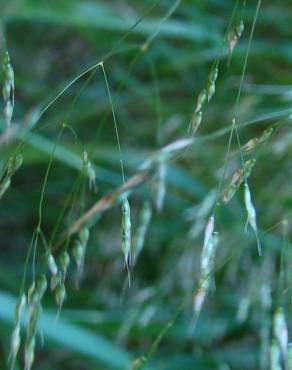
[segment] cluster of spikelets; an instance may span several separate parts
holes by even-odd
[[[24,356],[25,370],[30,370],[34,361],[34,357],[36,341],[36,336],[38,332],[38,325],[42,310],[42,300],[47,289],[49,278],[50,282],[50,289],[54,294],[58,309],[58,315],[66,298],[66,290],[65,283],[67,272],[70,262],[70,256],[67,250],[65,249],[58,254],[57,262],[51,251],[47,252],[46,259],[47,273],[42,274],[31,283],[27,293],[21,293],[20,297],[15,308],[15,316],[14,327],[11,339],[11,347],[10,358],[11,368],[12,370],[20,347],[21,341],[20,331],[21,325],[21,318],[26,307],[28,312],[28,322],[26,330],[26,337],[24,345]],[[89,228],[83,228],[79,233],[75,245],[72,249],[72,254],[75,260],[77,267],[77,275],[80,279],[84,263],[86,248],[89,238]]]
[[[11,178],[20,167],[22,164],[23,159],[21,154],[16,154],[18,155],[12,156],[10,157],[7,163],[2,169],[0,173],[0,200],[11,185]]]
[[[7,50],[4,53],[3,57],[3,61],[2,63],[4,80],[3,85],[2,92],[4,103],[4,119],[7,126],[8,127],[10,126],[14,108],[14,72],[11,63],[9,54]]]
[[[10,360],[13,368],[21,343],[20,329],[22,316],[26,307],[28,308],[28,322],[24,350],[25,370],[30,370],[33,364],[38,324],[42,308],[41,302],[47,289],[47,277],[44,273],[32,283],[26,294],[22,292],[15,309],[15,323],[12,335]],[[131,231],[131,212],[129,200],[126,195],[122,200],[121,213],[121,247],[130,282],[130,272],[131,264],[134,265],[143,247],[152,212],[152,207],[149,201],[144,202],[139,215],[138,225],[132,242]],[[214,266],[216,250],[218,245],[218,235],[214,230],[215,219],[213,214],[205,225],[204,239],[200,261],[200,276],[193,302],[193,320],[192,331],[201,311],[204,302],[210,288]],[[261,251],[257,230],[256,212],[252,202],[249,186],[247,181],[256,162],[255,157],[245,161],[240,168],[234,172],[221,194],[223,202],[227,203],[231,200],[242,184],[244,184],[244,198],[247,215],[247,222],[256,234],[260,255]],[[168,154],[172,151],[179,149],[187,144],[177,141],[173,147],[169,146],[165,147],[146,164],[146,168],[154,163],[154,171],[151,183],[153,202],[157,211],[162,211],[166,190],[166,179]],[[288,346],[288,333],[283,312],[278,310],[274,318],[274,339],[271,345],[271,370],[286,369],[291,356]],[[51,251],[47,253],[46,259],[50,277],[50,287],[55,296],[58,308],[60,310],[66,298],[65,280],[70,261],[70,256],[66,248],[58,256],[58,264]],[[189,128],[194,136],[201,124],[205,106],[210,102],[215,93],[219,62],[215,62],[208,76],[206,85],[199,94]],[[14,75],[8,52],[5,52],[3,61],[4,83],[3,88],[4,110],[5,125],[10,126],[14,105]],[[76,261],[78,281],[82,274],[87,246],[90,234],[89,229],[85,227],[79,233],[71,253]],[[5,170],[1,175],[0,190],[0,199],[10,185],[11,177],[21,164],[22,158],[18,156],[11,158]],[[227,35],[227,41],[229,53],[229,61],[237,43],[243,32],[243,22],[241,21],[230,29]],[[260,138],[252,139],[241,148],[242,152],[250,153],[261,145],[266,143],[272,133],[270,129],[265,131]],[[89,182],[90,189],[96,190],[96,183],[95,172],[86,152],[83,155],[84,166]]]

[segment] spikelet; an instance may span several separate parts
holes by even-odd
[[[215,86],[218,75],[218,68],[216,65],[216,67],[212,69],[210,73],[208,78],[207,91],[207,98],[208,104],[214,95],[216,89]]]
[[[73,247],[72,252],[74,258],[77,266],[78,273],[82,273],[81,272],[83,268],[85,252],[85,247],[81,244],[79,240],[75,242],[75,246]]]
[[[62,283],[60,283],[57,287],[55,293],[55,297],[58,307],[59,311],[60,310],[65,300],[66,296],[66,292],[65,285]]]
[[[199,95],[197,101],[197,105],[195,111],[196,113],[200,111],[202,111],[203,107],[207,100],[207,92],[204,88]]]
[[[276,311],[274,316],[273,325],[274,336],[278,344],[280,351],[281,358],[284,363],[286,363],[288,348],[288,330],[283,310],[280,306]]]
[[[11,178],[18,169],[19,169],[22,164],[23,158],[21,154],[18,154],[18,155],[10,157],[7,164],[1,172],[0,179],[0,200],[10,186],[11,184]]]
[[[245,182],[244,187],[244,195],[245,205],[247,212],[247,216],[246,227],[249,223],[255,234],[257,243],[259,256],[263,255],[262,254],[261,246],[258,234],[256,218],[256,212],[251,199],[251,195],[249,187],[247,182]]]
[[[61,283],[62,279],[62,272],[60,271],[59,270],[56,274],[51,276],[50,287],[53,292],[60,283]]]
[[[128,272],[129,286],[130,284],[130,276],[129,269],[131,261],[131,222],[130,209],[130,205],[127,198],[124,198],[123,202],[122,203],[122,217],[121,238],[121,245],[122,251],[124,255],[125,266],[126,266]]]
[[[86,151],[84,151],[83,154],[84,167],[86,172],[87,178],[88,176],[89,189],[95,191],[93,192],[97,192],[96,175],[94,168],[91,162],[88,158],[88,155]]]
[[[58,272],[58,268],[53,255],[50,253],[48,253],[47,258],[47,264],[50,271],[52,275],[56,275]]]
[[[79,240],[76,240],[75,244],[72,250],[72,253],[75,260],[77,266],[77,270],[76,285],[78,287],[79,278],[81,277],[83,271],[85,258],[86,249],[89,239],[90,235],[90,231],[87,227],[83,227],[78,234]]]
[[[218,234],[214,232],[214,216],[211,216],[208,221],[205,228],[204,238],[204,242],[201,254],[200,263],[200,271],[199,286],[195,294],[193,302],[193,318],[192,322],[190,326],[190,336],[191,336],[195,328],[196,323],[201,311],[204,302],[210,286],[211,280],[211,275],[214,264],[215,259],[215,255],[218,244]]]
[[[253,168],[256,162],[256,160],[255,159],[251,159],[246,161],[242,167],[238,169],[232,174],[231,179],[228,184],[223,191],[223,200],[226,204],[227,203],[232,199],[236,192],[244,181],[246,179],[250,176]]]
[[[15,368],[14,367],[15,362],[19,349],[21,342],[20,331],[22,314],[26,304],[26,298],[25,294],[22,294],[20,298],[15,307],[14,318],[14,327],[11,338],[11,346],[9,358],[9,362],[11,359],[11,369]]]
[[[166,193],[166,175],[167,169],[166,164],[163,160],[159,160],[159,163],[155,171],[155,173],[152,180],[152,194],[154,199],[154,203],[155,207],[158,212],[162,211],[164,203],[164,201]]]
[[[46,277],[43,273],[37,280],[38,281],[32,283],[29,289],[28,294],[28,303],[29,307],[28,318],[28,323],[27,332],[24,351],[24,358],[25,370],[30,370],[33,364],[34,360],[34,353],[36,341],[36,336],[38,328],[38,322],[42,312],[41,301],[44,295],[47,288],[47,282]]]
[[[4,119],[6,123],[7,127],[9,127],[10,126],[13,113],[14,105],[14,72],[11,64],[10,57],[8,51],[5,51],[2,64],[3,66],[4,84],[2,89],[2,93],[4,101]]]
[[[266,142],[274,132],[274,128],[270,127],[272,128],[269,128],[265,129],[263,133],[260,137],[259,139],[259,143],[263,144],[266,143]]]
[[[196,111],[198,112],[194,112],[194,113],[191,120],[189,127],[189,131],[192,131],[192,133],[194,136],[196,132],[201,124],[202,120],[202,115],[203,115],[202,111]]]
[[[133,255],[133,264],[135,264],[136,260],[143,248],[144,244],[145,238],[151,218],[152,212],[151,206],[149,202],[145,201],[140,212],[138,219],[138,226],[136,232],[134,236],[132,245]]]
[[[70,262],[70,257],[67,251],[65,250],[63,251],[62,251],[59,257],[59,262],[62,269],[63,274],[63,278],[65,281],[65,279]]]
[[[229,65],[235,46],[237,45],[238,41],[242,35],[244,30],[244,25],[243,21],[240,21],[236,26],[230,29],[227,36],[227,40],[229,52],[229,58],[228,63]]]

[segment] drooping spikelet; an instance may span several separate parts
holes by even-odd
[[[22,294],[17,303],[15,308],[14,317],[14,327],[11,338],[11,347],[10,352],[9,359],[11,362],[11,369],[15,368],[14,367],[15,362],[19,349],[21,342],[20,332],[22,315],[26,304],[26,298],[25,294]]]
[[[255,234],[257,243],[259,256],[263,255],[262,254],[262,251],[260,242],[258,234],[256,216],[256,212],[251,199],[251,195],[249,187],[247,182],[245,182],[244,187],[244,195],[245,205],[247,213],[247,216],[246,227],[249,223]]]
[[[121,238],[121,246],[124,256],[125,265],[128,271],[129,285],[130,283],[130,279],[129,268],[131,261],[131,221],[130,210],[130,206],[129,202],[127,198],[124,198],[122,202],[122,217]]]
[[[200,270],[199,285],[194,297],[193,304],[193,318],[192,323],[190,327],[190,336],[193,333],[197,320],[199,316],[211,283],[211,276],[214,264],[215,259],[215,255],[218,244],[218,234],[214,232],[214,216],[211,216],[208,221],[205,228],[204,238],[204,242],[201,254],[200,265]]]

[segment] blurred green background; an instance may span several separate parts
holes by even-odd
[[[262,2],[249,55],[238,112],[239,135],[242,143],[261,135],[265,129],[281,120],[281,124],[259,154],[249,182],[257,213],[263,256],[259,258],[253,232],[244,233],[246,214],[241,188],[229,204],[220,207],[215,221],[220,240],[216,258],[215,277],[192,338],[187,335],[192,316],[191,296],[199,277],[199,263],[204,228],[222,171],[249,36],[256,9],[256,1],[239,2],[233,20],[244,20],[245,30],[235,49],[229,67],[227,54],[221,47],[236,2],[229,0],[136,1],[1,0],[1,25],[15,74],[15,105],[12,128],[16,130],[8,141],[4,138],[5,124],[1,115],[1,167],[20,145],[24,163],[13,177],[11,186],[0,202],[0,368],[7,369],[14,304],[19,293],[26,257],[33,232],[37,226],[40,198],[48,163],[53,158],[45,191],[41,229],[48,240],[69,194],[78,181],[76,199],[70,199],[58,232],[58,236],[87,209],[122,183],[119,152],[104,77],[99,67],[79,79],[37,119],[41,111],[66,85],[87,68],[103,59],[116,113],[126,178],[138,173],[142,164],[156,149],[188,135],[188,127],[198,95],[205,85],[214,60],[221,57],[215,96],[205,109],[202,123],[190,148],[167,163],[165,204],[162,213],[154,210],[143,249],[132,272],[132,285],[127,289],[127,277],[120,248],[121,211],[119,206],[113,207],[92,221],[83,274],[78,290],[75,286],[76,265],[71,261],[66,284],[67,296],[59,320],[54,322],[57,310],[53,295],[48,292],[44,299],[34,369],[47,370],[131,369],[131,361],[150,349],[157,336],[162,333],[184,299],[190,297],[146,365],[150,369],[269,369],[269,346],[273,310],[280,304],[284,306],[287,320],[291,319],[291,260],[288,228],[283,227],[283,220],[291,221],[291,137],[289,115],[292,111],[292,3],[287,0]],[[151,199],[149,181],[131,193],[132,232],[137,231],[139,211],[144,200]],[[84,149],[95,166],[97,192],[90,191],[86,177],[81,171]],[[235,138],[232,143],[227,175],[241,165]],[[41,270],[44,252],[43,244],[38,243],[36,269]],[[270,291],[271,307],[263,311],[263,289]],[[72,128],[64,130],[54,152],[62,121]],[[21,352],[15,369],[23,369]],[[28,263],[28,283],[31,278],[31,262]]]

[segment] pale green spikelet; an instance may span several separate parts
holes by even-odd
[[[124,198],[122,202],[122,217],[121,238],[121,246],[124,256],[125,264],[127,268],[128,270],[130,265],[131,259],[131,223],[130,206],[129,202],[127,198]]]
[[[262,254],[262,251],[260,242],[258,234],[256,216],[256,211],[254,207],[251,199],[251,195],[249,187],[247,182],[245,182],[244,187],[244,195],[245,205],[247,213],[247,218],[246,225],[249,223],[255,234],[257,243],[259,256],[263,255]]]

